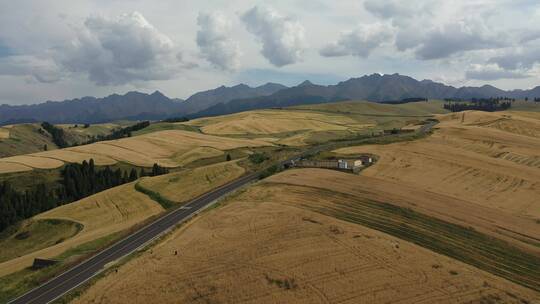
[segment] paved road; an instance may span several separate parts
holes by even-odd
[[[259,178],[260,173],[254,173],[240,178],[232,182],[214,190],[164,215],[153,222],[137,231],[94,256],[88,259],[42,285],[13,300],[8,303],[19,304],[26,304],[49,303],[60,297],[74,288],[87,281],[102,271],[105,265],[129,254],[180,223],[185,221],[217,199]]]
[[[261,173],[260,172],[244,176],[232,182],[214,190],[164,215],[115,244],[38,287],[19,297],[8,303],[15,304],[38,304],[51,302],[65,294],[98,274],[103,270],[105,265],[129,254],[133,252],[178,224],[183,222],[206,207],[215,200],[249,183],[258,179]],[[305,151],[301,155],[289,158],[281,163],[282,166],[294,159],[298,159],[302,156],[319,152],[333,146],[331,145],[323,145],[311,148]],[[418,133],[427,133],[437,122],[430,122],[419,129]]]

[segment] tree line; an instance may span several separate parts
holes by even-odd
[[[69,147],[69,145],[66,140],[64,130],[55,126],[54,125],[47,122],[42,122],[41,127],[49,133],[52,137],[52,141],[60,148],[64,148]],[[40,128],[40,132],[42,133],[43,132]]]
[[[149,126],[151,122],[147,121],[143,121],[127,127],[121,128],[114,130],[111,134],[103,135],[99,135],[94,137],[82,144],[90,144],[96,142],[102,141],[119,139],[123,138],[130,137],[132,136],[132,132],[135,132],[143,129]]]
[[[85,142],[81,143],[70,144],[67,142],[64,130],[48,122],[43,122],[41,125],[42,129],[39,130],[40,133],[44,134],[44,130],[48,132],[51,136],[54,143],[60,148],[66,148],[71,146],[75,146],[89,144],[101,141],[119,139],[132,136],[132,132],[138,131],[144,129],[150,125],[150,121],[143,121],[127,127],[115,129],[111,134],[94,136]],[[84,128],[88,128],[90,125],[85,123]],[[46,146],[44,146],[44,150],[48,150]]]
[[[100,170],[95,166],[93,158],[88,161],[84,161],[80,164],[76,163],[68,164],[61,170],[61,180],[58,187],[54,190],[48,189],[45,184],[39,184],[30,190],[22,191],[16,191],[8,181],[4,181],[0,186],[0,232],[9,226],[19,221],[64,204],[70,203],[91,195],[122,184],[134,181],[143,176],[154,176],[167,174],[169,170],[156,164],[149,170],[142,168],[138,170],[134,168],[130,170],[112,169],[108,166]]]
[[[411,98],[404,98],[400,100],[395,100],[385,101],[381,103],[390,104],[402,104],[416,102],[428,102],[428,99],[424,97],[413,97]]]
[[[511,101],[505,101],[501,102],[500,100],[496,99],[474,99],[471,103],[467,102],[449,102],[445,103],[443,107],[448,110],[452,112],[458,112],[468,110],[475,110],[491,112],[504,110],[509,109],[512,105]]]

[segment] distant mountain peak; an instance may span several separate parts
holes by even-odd
[[[251,87],[243,83],[240,83],[240,84],[233,86],[230,88],[239,89],[247,89],[251,88]]]
[[[161,97],[166,97],[165,95],[158,90],[157,90],[150,95],[150,96]]]
[[[312,81],[306,80],[304,81],[298,85],[298,87],[311,86],[315,85],[311,82]]]

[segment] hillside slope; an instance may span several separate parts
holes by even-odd
[[[538,293],[400,239],[360,225],[343,221],[319,211],[325,206],[330,209],[339,208],[344,203],[341,189],[333,190],[334,185],[349,180],[347,185],[362,191],[369,188],[362,187],[359,178],[332,170],[291,170],[275,176],[228,200],[224,207],[212,210],[185,227],[175,232],[158,245],[118,268],[118,275],[114,272],[94,284],[73,303],[124,303],[128,301],[144,302],[153,301],[164,303],[182,302],[197,303],[377,303],[392,302],[399,298],[402,303],[483,303],[495,299],[505,303],[524,303],[540,299]],[[349,196],[347,202],[362,201],[361,196]],[[335,183],[328,185],[326,181],[337,179]]]

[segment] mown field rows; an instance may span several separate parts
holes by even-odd
[[[458,114],[450,114],[439,117],[441,121],[435,133],[429,137],[418,141],[392,144],[383,146],[375,145],[352,147],[340,149],[334,152],[341,154],[371,153],[379,156],[378,164],[362,172],[365,175],[402,183],[416,187],[420,187],[492,208],[496,208],[511,214],[527,217],[532,220],[540,219],[540,183],[540,138],[534,134],[535,130],[540,128],[540,116],[529,114],[525,117],[521,112],[506,112],[495,113],[467,112]],[[509,124],[516,128],[508,128]]]
[[[343,221],[317,208],[321,202],[339,209],[341,200],[334,200],[339,193],[315,191],[306,186],[303,192],[292,193],[290,186],[282,181],[298,181],[302,170],[293,170],[271,177],[268,181],[251,187],[177,231],[158,244],[98,281],[79,297],[73,303],[102,303],[149,302],[172,303],[180,302],[199,303],[382,303],[399,299],[400,303],[491,303],[532,303],[540,299],[538,293],[473,267],[398,238],[349,221]],[[319,183],[324,184],[329,176],[319,175]],[[389,211],[386,215],[399,216],[399,212]],[[289,173],[297,171],[295,177]]]
[[[227,138],[179,130],[167,130],[134,137],[63,149],[0,159],[0,173],[10,173],[29,170],[29,168],[42,169],[51,169],[60,167],[66,162],[79,162],[93,158],[97,165],[110,165],[119,162],[124,162],[138,166],[150,167],[155,163],[167,167],[177,167],[186,163],[186,157],[193,161],[198,157],[207,157],[216,155],[217,151],[224,151],[244,147],[258,147],[269,146],[273,144],[260,140],[232,138]],[[210,148],[214,151],[209,152]]]

